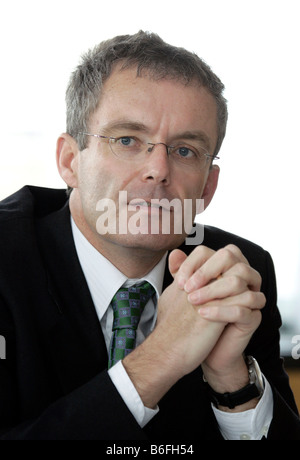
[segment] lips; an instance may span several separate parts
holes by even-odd
[[[140,199],[132,199],[128,204],[129,206],[149,208],[160,209],[165,210],[163,211],[173,212],[173,208],[167,205],[162,201],[164,200],[168,200],[165,198],[161,199],[157,199],[157,198],[149,200],[150,199],[145,199],[138,198]]]

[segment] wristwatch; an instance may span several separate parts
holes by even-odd
[[[215,392],[209,385],[203,374],[203,379],[206,383],[209,395],[211,400],[215,406],[224,406],[233,409],[237,406],[245,403],[255,398],[259,399],[262,395],[264,391],[264,384],[262,375],[258,364],[256,360],[251,356],[247,356],[245,359],[248,368],[249,376],[249,382],[246,386],[239,390],[231,393],[228,392],[223,394]]]

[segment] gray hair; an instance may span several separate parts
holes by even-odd
[[[137,66],[137,76],[140,76],[145,69],[151,77],[157,79],[176,79],[187,85],[193,81],[198,81],[202,86],[206,87],[216,100],[218,119],[218,137],[214,156],[220,150],[226,131],[228,113],[227,108],[227,102],[223,95],[224,85],[207,64],[195,54],[184,49],[167,44],[157,34],[140,31],[136,34],[119,36],[103,42],[83,55],[81,64],[72,73],[66,93],[67,121],[67,132],[76,139],[79,149],[83,151],[87,146],[87,137],[77,133],[87,132],[91,115],[95,112],[99,104],[102,86],[109,77],[116,63],[121,61],[122,69]]]

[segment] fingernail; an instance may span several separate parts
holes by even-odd
[[[192,293],[188,295],[188,301],[193,304],[193,303],[197,303],[199,300],[199,296],[197,292],[192,292]]]
[[[200,309],[199,307],[198,313],[203,317],[208,317],[209,315],[209,308],[205,307],[201,307]]]
[[[191,279],[187,281],[184,287],[186,293],[190,293],[191,292],[195,289],[195,285],[192,279]]]
[[[177,281],[179,288],[184,289],[186,281],[184,277],[181,275],[179,275]]]

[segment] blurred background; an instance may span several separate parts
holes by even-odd
[[[300,186],[299,173],[300,159],[299,138],[300,74],[299,51],[300,36],[299,19],[299,0],[185,0],[154,0],[147,2],[132,0],[107,2],[91,0],[80,1],[74,0],[47,1],[29,0],[11,0],[0,4],[1,83],[0,140],[0,200],[26,184],[54,187],[65,187],[56,170],[55,159],[56,138],[65,130],[65,112],[64,95],[70,74],[86,50],[103,40],[119,34],[134,33],[141,29],[158,33],[164,40],[195,52],[206,61],[224,82],[229,106],[229,121],[227,135],[221,151],[221,175],[218,190],[212,203],[201,217],[203,223],[217,226],[252,240],[267,249],[273,257],[277,275],[279,306],[283,319],[281,344],[282,352],[297,367],[299,363],[300,350],[295,354],[295,336],[300,335],[300,239],[299,198]]]

